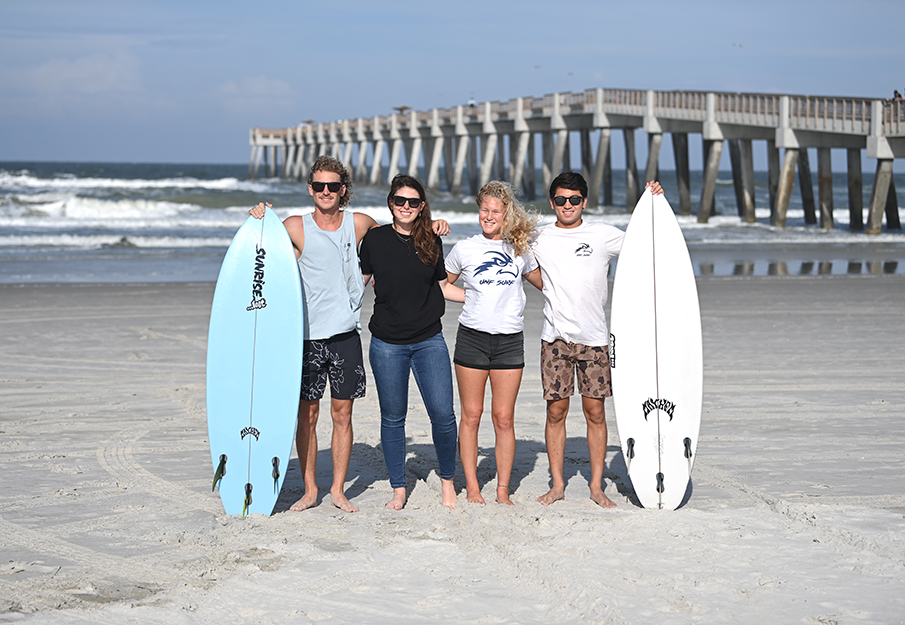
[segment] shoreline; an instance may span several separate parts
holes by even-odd
[[[362,510],[349,516],[329,504],[329,418],[320,420],[318,463],[322,504],[304,513],[283,512],[302,490],[297,461],[292,460],[274,516],[227,517],[211,488],[204,401],[206,331],[214,282],[0,285],[0,380],[0,459],[6,487],[0,497],[0,622],[223,623],[291,619],[295,622],[599,622],[603,623],[762,622],[783,614],[789,621],[898,622],[905,604],[905,497],[897,486],[905,466],[905,434],[899,424],[905,409],[905,352],[890,345],[905,330],[905,278],[898,276],[741,277],[698,279],[704,334],[704,412],[691,498],[676,513],[645,510],[635,506],[618,443],[611,399],[607,403],[609,435],[605,484],[618,509],[602,511],[587,498],[588,463],[582,418],[573,401],[566,450],[567,499],[544,508],[533,501],[548,488],[537,348],[542,320],[542,296],[528,286],[526,366],[516,413],[515,507],[466,504],[461,467],[457,469],[458,510],[442,508],[427,417],[412,384],[407,471],[411,492],[408,506],[398,514],[382,507],[391,494],[379,445],[379,414],[370,370],[367,396],[354,405],[355,440],[346,492]],[[490,501],[493,489],[492,429],[486,414],[480,436],[479,479]],[[459,307],[448,304],[443,333],[452,347]],[[373,290],[367,290],[363,317],[365,350]]]

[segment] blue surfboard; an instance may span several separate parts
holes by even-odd
[[[263,219],[248,218],[235,235],[222,264],[215,290],[210,319],[207,355],[207,413],[210,449],[214,473],[212,488],[218,488],[226,514],[272,513],[286,472],[296,425],[301,379],[303,343],[303,314],[300,277],[291,241],[278,216],[268,208]]]

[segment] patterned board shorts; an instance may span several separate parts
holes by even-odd
[[[320,400],[323,396],[329,378],[332,398],[342,400],[361,398],[365,396],[366,380],[360,337],[355,330],[322,340],[304,340],[304,354],[301,390],[301,400],[312,401]]]
[[[541,341],[541,374],[545,400],[558,400],[570,397],[574,394],[574,375],[577,368],[579,395],[591,398],[603,398],[612,396],[610,363],[607,346],[590,346],[565,342],[561,338],[551,342]]]

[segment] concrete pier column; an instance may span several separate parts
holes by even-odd
[[[863,182],[861,158],[861,150],[858,148],[849,148],[847,151],[847,172],[850,225],[850,229],[854,231],[863,231],[864,227],[863,206]]]
[[[374,144],[374,149],[369,180],[369,184],[372,186],[378,186],[381,184],[382,176],[382,166],[383,154],[385,146],[385,141],[382,139],[378,139]]]
[[[776,210],[778,189],[780,176],[780,152],[776,145],[775,139],[768,139],[767,143],[768,184],[770,208],[771,212],[771,223]]]
[[[866,234],[880,234],[882,229],[882,221],[883,215],[886,210],[889,192],[892,185],[893,171],[893,165],[894,161],[891,159],[878,159],[876,172],[873,185],[870,202]]]
[[[467,172],[469,183],[469,190],[472,195],[476,195],[478,190],[479,171],[478,168],[478,146],[477,137],[472,137],[467,150]]]
[[[444,152],[445,140],[444,136],[440,135],[431,139],[427,147],[427,154],[429,151],[429,158],[427,180],[427,187],[434,190],[440,189],[440,177],[439,173],[440,165]]]
[[[582,129],[580,132],[580,152],[581,156],[580,173],[586,180],[590,181],[594,167],[593,163],[590,133],[590,129]]]
[[[511,181],[511,172],[508,172],[505,161],[505,134],[497,134],[496,169],[495,167],[494,179],[503,180],[508,177]],[[510,152],[511,150],[511,143],[510,145]]]
[[[422,146],[423,142],[422,137],[418,136],[412,139],[407,159],[407,174],[419,178],[419,162],[421,158]]]
[[[521,132],[516,135],[516,148],[512,157],[513,150],[510,142],[510,153],[513,165],[512,169],[511,184],[515,190],[519,190],[523,188],[526,177],[528,147],[533,135],[529,132]]]
[[[644,180],[640,182],[646,183],[650,181],[659,179],[659,156],[662,143],[662,133],[652,133],[648,135],[648,155]]]
[[[368,173],[367,158],[370,142],[363,140],[358,142],[357,158],[353,172],[353,180],[357,182],[363,182],[367,180]]]
[[[811,172],[809,162],[809,157],[807,148],[801,147],[799,154],[798,165],[799,183],[801,194],[805,223],[810,225],[817,224],[816,207]]]
[[[748,139],[743,139],[739,141],[742,181],[743,203],[743,213],[742,218],[747,223],[756,223],[756,218],[755,187],[754,170],[753,147],[752,140]]]
[[[456,141],[456,137],[449,137],[448,139],[444,137],[443,152],[443,157],[444,169],[448,192],[452,193],[453,182],[454,178],[455,164],[454,150]]]
[[[548,188],[554,176],[553,171],[553,133],[549,131],[541,133],[542,141],[542,181],[544,189]]]
[[[498,142],[498,134],[489,134],[482,137],[483,156],[482,156],[480,168],[479,187],[482,187],[490,181],[494,166]]]
[[[624,128],[623,132],[625,148],[626,170],[626,208],[627,212],[632,212],[640,196],[639,189],[637,166],[635,152],[635,145],[634,128]]]
[[[778,227],[785,227],[788,208],[797,164],[799,156],[799,150],[796,148],[787,148],[783,160],[779,176],[776,200],[776,207],[772,214],[772,225]]]
[[[527,200],[532,201],[536,199],[536,154],[535,137],[533,133],[528,133],[529,137],[527,152],[527,159],[524,180],[525,196]]]
[[[887,221],[887,230],[900,230],[902,229],[899,217],[898,204],[894,178],[894,176],[890,177],[890,182],[885,209]]]
[[[387,185],[398,174],[400,173],[399,166],[400,155],[402,151],[403,145],[402,140],[397,138],[392,141],[389,164],[387,174]]]
[[[569,132],[565,129],[561,129],[556,132],[556,137],[553,152],[551,167],[552,178],[557,176],[564,171],[564,167],[567,166],[566,160],[568,152],[569,140]]]
[[[605,206],[611,206],[614,204],[613,199],[612,164],[611,156],[612,152],[612,143],[609,139],[608,133],[607,147],[606,145],[602,185],[603,187],[603,201]],[[611,132],[609,129],[604,129],[609,133]]]
[[[677,180],[677,187],[679,195],[680,205],[679,215],[692,215],[690,184],[690,173],[688,147],[688,133],[683,133],[673,132],[672,137],[673,149]]]
[[[589,180],[589,207],[595,207],[599,205],[601,188],[603,186],[605,169],[609,161],[610,150],[611,130],[608,128],[601,128],[596,159],[593,160],[593,165],[592,174]],[[590,144],[590,137],[588,141]]]
[[[820,228],[833,229],[834,225],[833,208],[834,210],[833,193],[833,187],[831,163],[831,152],[830,148],[818,148],[817,152],[818,160],[818,195],[820,211]]]
[[[714,210],[716,185],[723,146],[723,140],[704,140],[704,171],[701,200],[698,213],[697,223],[707,223]]]
[[[743,218],[744,212],[744,197],[741,168],[741,161],[739,141],[736,139],[727,140],[729,147],[731,169],[732,169],[733,184],[737,203],[737,211],[740,218]]]
[[[453,195],[462,196],[462,179],[471,142],[471,138],[467,135],[461,135],[456,138],[456,157],[453,174],[452,183],[450,186],[450,191]]]

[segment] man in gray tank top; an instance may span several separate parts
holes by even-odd
[[[366,232],[379,224],[368,215],[341,210],[350,203],[352,195],[351,177],[342,162],[327,156],[319,156],[316,160],[308,177],[308,190],[314,201],[314,211],[309,215],[288,217],[284,222],[297,256],[303,285],[303,297],[306,311],[303,374],[296,435],[296,446],[305,484],[305,493],[290,509],[300,511],[317,505],[316,458],[318,449],[316,433],[320,404],[329,379],[331,391],[333,481],[330,491],[333,505],[347,513],[359,510],[345,495],[344,486],[351,455],[353,436],[351,419],[353,400],[364,396],[366,383],[360,336],[359,315],[365,286],[359,266],[358,247]],[[440,220],[434,223],[437,234],[448,234],[449,228],[445,221]],[[264,213],[263,202],[249,212],[260,219]]]

